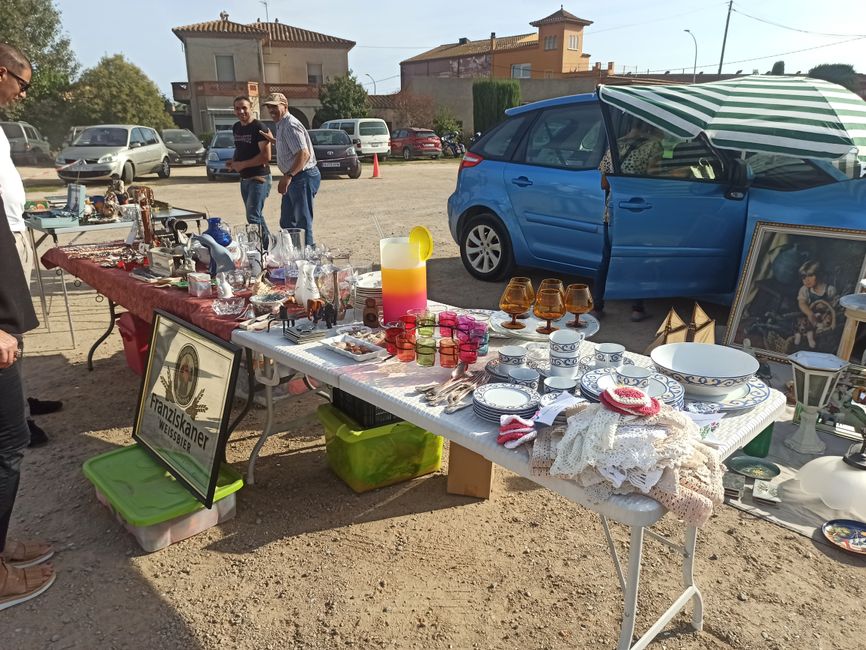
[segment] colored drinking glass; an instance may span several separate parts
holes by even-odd
[[[562,281],[558,279],[548,278],[543,280],[539,286],[539,292],[544,289],[555,289],[559,291],[563,297],[563,301],[565,297],[565,288]]]
[[[546,320],[546,325],[536,328],[536,332],[543,334],[549,334],[559,329],[551,325],[551,320],[557,320],[563,316],[566,312],[562,293],[553,287],[547,289],[540,289],[537,295],[534,310],[534,315],[538,318]]]
[[[509,280],[509,284],[518,284],[526,287],[530,305],[535,301],[535,292],[530,278],[517,276],[519,277],[514,277]],[[526,319],[532,314],[527,310],[516,317],[520,319]]]
[[[439,330],[441,337],[449,338],[453,336],[453,331],[457,324],[457,314],[453,311],[441,311],[438,316]]]
[[[572,328],[581,328],[586,326],[586,323],[580,320],[580,316],[591,311],[594,305],[588,285],[584,284],[569,284],[566,290],[565,301],[565,306],[568,313],[574,314],[574,320],[567,322],[566,325]]]
[[[404,331],[396,336],[396,351],[397,359],[402,362],[410,362],[415,360],[416,354],[415,348],[416,342],[414,334],[407,331]]]
[[[398,335],[400,335],[404,330],[402,322],[398,321],[387,322],[384,326],[385,332],[385,342],[387,351],[391,355],[396,355],[397,351],[396,343]]]
[[[416,329],[416,325],[417,321],[416,316],[408,313],[401,316],[398,320],[403,324],[404,330],[411,333],[414,336]]]
[[[499,305],[500,309],[511,316],[511,321],[506,321],[500,324],[505,328],[510,329],[524,329],[526,324],[517,322],[517,316],[528,310],[532,303],[528,296],[528,291],[526,286],[522,284],[509,284],[505,289],[500,299]]]
[[[458,348],[457,343],[454,339],[448,338],[441,338],[439,341],[439,354],[441,367],[448,368],[452,368],[456,367],[458,360]]]
[[[489,350],[489,327],[488,323],[475,321],[471,333],[471,338],[477,340],[478,344],[478,356],[485,356]]]
[[[419,336],[416,340],[415,348],[417,365],[421,366],[430,367],[435,365],[436,347],[436,339],[431,336]]]
[[[473,339],[468,339],[459,343],[459,360],[468,365],[476,362],[478,357],[478,353],[477,340]]]
[[[416,327],[418,334],[425,336],[433,336],[436,323],[436,318],[434,313],[425,308],[423,309],[415,309],[409,310],[408,314],[415,316],[416,320]]]
[[[457,339],[461,342],[469,340],[472,328],[476,321],[473,316],[466,314],[459,314],[457,320]]]

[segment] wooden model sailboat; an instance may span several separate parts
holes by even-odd
[[[715,343],[715,320],[709,317],[707,313],[695,302],[691,319],[688,326],[672,307],[656,333],[656,337],[646,350],[646,355],[658,346],[670,343],[687,342],[707,343],[711,344]]]

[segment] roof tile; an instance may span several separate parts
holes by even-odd
[[[329,47],[344,47],[351,49],[356,42],[276,22],[259,22],[248,24],[243,24],[225,20],[214,20],[173,28],[172,30],[179,39],[184,36],[197,35],[219,36],[224,35],[251,36],[257,38],[270,40],[272,42],[306,46],[313,45]]]
[[[490,39],[473,40],[462,44],[458,43],[444,44],[403,61],[402,63],[406,63],[438,59],[459,57],[486,54],[490,52]],[[520,35],[500,37],[495,39],[495,51],[518,49],[524,47],[537,45],[538,41],[537,33],[529,33]]]

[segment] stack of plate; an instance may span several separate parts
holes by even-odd
[[[646,392],[651,396],[677,409],[682,409],[684,405],[684,398],[685,392],[683,386],[675,380],[660,373],[655,372],[651,374]],[[598,402],[601,392],[616,385],[613,368],[603,368],[586,372],[580,380],[580,391],[582,395],[591,401]]]
[[[541,397],[537,391],[521,385],[501,383],[492,383],[478,387],[473,394],[473,410],[481,419],[499,424],[501,415],[515,415],[525,418],[531,418],[536,414],[541,402]]]
[[[287,327],[284,331],[285,338],[295,344],[302,344],[322,339],[328,336],[332,336],[335,331],[323,328],[317,328],[311,321],[298,321],[295,326]]]
[[[382,305],[382,290],[381,271],[375,271],[359,275],[355,285],[355,302],[354,306],[356,314],[363,314],[363,310],[365,306],[366,299],[371,298],[375,300],[377,307],[381,309]]]

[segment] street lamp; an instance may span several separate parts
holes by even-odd
[[[373,78],[369,73],[365,73],[365,76],[368,76],[371,80],[373,84],[374,89],[374,93],[372,94],[376,95],[378,94],[376,88],[376,82]]]
[[[696,83],[696,75],[697,53],[697,45],[696,38],[692,32],[688,29],[684,29],[684,32],[689,33],[692,38],[694,42],[694,53],[693,76],[693,84]]]

